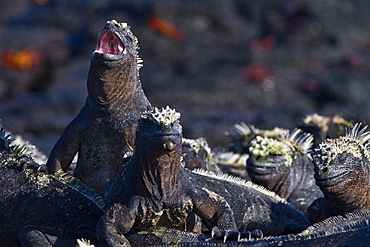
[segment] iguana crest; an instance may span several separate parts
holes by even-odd
[[[15,145],[11,144],[15,141],[15,138],[11,137],[11,134],[7,134],[5,130],[2,128],[1,127],[0,134],[0,151],[6,151],[15,155],[18,157],[25,155],[27,153],[27,149],[25,146],[21,145]]]
[[[337,155],[345,152],[350,153],[355,157],[359,159],[365,158],[370,160],[370,152],[369,147],[370,133],[369,131],[365,132],[368,126],[361,129],[361,123],[356,123],[352,129],[347,129],[345,135],[336,139],[328,139],[326,143],[321,143],[318,148],[317,147],[311,155],[316,164],[329,164]]]
[[[304,154],[307,154],[312,145],[313,139],[312,135],[305,133],[299,129],[294,129],[291,133],[287,132],[283,138],[275,139],[266,137],[258,136],[253,140],[251,141],[249,149],[251,154],[258,158],[256,159],[263,158],[273,155],[283,155],[286,160],[285,164],[288,168],[293,164],[294,151],[298,151]]]
[[[155,123],[157,123],[161,125],[170,125],[172,124],[180,118],[181,114],[172,109],[168,106],[165,108],[161,107],[163,108],[160,109],[156,107],[153,110],[144,112],[141,117],[144,119],[147,119]]]

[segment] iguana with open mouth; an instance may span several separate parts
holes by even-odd
[[[118,23],[115,19],[107,22],[105,26],[98,35],[96,48],[92,54],[90,68],[87,82],[88,96],[85,104],[77,116],[66,128],[52,150],[47,163],[48,172],[52,174],[60,170],[67,171],[74,157],[78,152],[78,159],[74,174],[79,179],[99,193],[103,192],[105,188],[120,168],[122,158],[129,152],[134,151],[135,141],[135,133],[138,121],[142,112],[152,107],[143,91],[139,77],[139,69],[142,65],[142,61],[138,55],[138,41],[126,23]]]
[[[178,113],[168,107],[144,113],[138,128],[136,140],[136,147],[133,157],[119,172],[104,192],[104,199],[109,208],[98,224],[98,233],[104,246],[127,246],[129,242],[124,235],[136,230],[147,229],[154,226],[171,228],[184,231],[200,232],[232,239],[241,232],[253,231],[257,228],[267,235],[278,235],[293,229],[287,230],[291,226],[299,226],[298,230],[302,230],[310,224],[305,216],[277,195],[253,183],[229,177],[201,171],[193,172],[181,165],[182,132]],[[199,218],[205,227],[199,225]]]

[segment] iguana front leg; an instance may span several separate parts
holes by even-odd
[[[212,230],[211,237],[223,237],[225,242],[227,239],[240,240],[240,233],[237,228],[232,210],[231,208],[225,199],[216,193],[209,190],[205,188],[195,189],[193,193],[192,199],[194,207],[194,213],[198,215],[202,220],[207,227]]]
[[[70,123],[64,131],[52,150],[46,165],[49,173],[53,175],[56,171],[61,170],[67,172],[74,157],[79,150],[80,140],[80,132],[78,127],[78,123],[76,119]]]
[[[130,213],[130,210],[125,206],[119,203],[115,203],[101,218],[97,226],[97,232],[100,243],[102,247],[127,247],[131,246],[128,240],[124,236],[123,234],[131,230],[134,224],[136,218],[134,214]]]

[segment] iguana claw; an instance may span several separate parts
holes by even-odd
[[[228,240],[234,240],[239,241],[241,237],[241,233],[239,231],[229,230],[222,231],[216,226],[215,225],[212,229],[211,236],[213,238],[222,238],[223,236],[223,241],[225,242]]]
[[[254,239],[262,239],[263,237],[263,232],[261,230],[257,229],[255,229],[255,230],[243,232],[241,234],[241,239],[244,241],[252,241]]]

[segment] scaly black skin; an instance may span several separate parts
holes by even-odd
[[[101,242],[103,246],[125,246],[130,244],[123,235],[133,229],[145,229],[152,226],[164,226],[178,230],[200,232],[200,229],[196,221],[197,217],[201,218],[203,223],[217,235],[226,237],[239,236],[231,208],[228,203],[219,195],[202,187],[194,186],[187,176],[185,168],[181,164],[182,127],[179,123],[179,114],[168,108],[156,109],[143,115],[136,136],[136,148],[133,156],[112,181],[103,195],[109,209],[99,222],[97,229]]]
[[[252,182],[259,184],[274,192],[294,205],[304,213],[312,202],[323,195],[319,187],[315,184],[315,180],[313,176],[314,172],[314,166],[307,155],[308,150],[312,145],[312,136],[303,132],[299,129],[295,129],[289,133],[284,137],[280,137],[275,139],[259,136],[252,140],[249,147],[249,157],[247,160],[247,170]]]
[[[353,122],[342,117],[337,115],[332,117],[324,116],[315,113],[305,117],[302,122],[298,127],[300,129],[307,133],[311,133],[314,138],[314,142],[313,147],[317,147],[321,143],[329,139],[336,138],[345,134],[345,129],[353,127]]]
[[[310,223],[304,215],[292,205],[282,198],[261,186],[257,185],[250,181],[246,181],[242,179],[231,176],[225,175],[214,174],[210,172],[198,171],[186,171],[187,175],[191,181],[193,185],[205,188],[218,194],[224,198],[230,205],[234,213],[234,216],[239,232],[253,231],[255,229],[261,230],[265,236],[286,234],[291,233],[297,233],[307,227]]]
[[[143,111],[151,108],[150,104],[142,89],[138,72],[141,60],[138,56],[138,46],[136,38],[126,23],[118,23],[113,20],[107,22],[105,26],[100,32],[98,36],[97,49],[92,53],[91,64],[87,81],[88,95],[85,105],[76,117],[66,128],[52,150],[47,163],[48,172],[52,174],[60,170],[67,172],[74,157],[78,151],[78,161],[74,173],[80,180],[101,194],[109,182],[120,169],[122,157],[128,152],[133,151],[135,143],[135,132],[138,120]],[[121,53],[118,46],[121,41]],[[122,54],[109,54],[114,52]]]
[[[258,240],[252,239],[248,241],[231,242],[223,243],[212,241],[203,242],[204,236],[196,235],[188,233],[184,233],[180,234],[172,230],[160,229],[154,229],[149,233],[142,232],[141,246],[150,246],[150,243],[144,240],[147,235],[156,246],[177,247],[208,247],[247,246],[260,247],[283,246],[294,247],[298,246],[303,247],[320,247],[324,246],[335,247],[348,247],[352,246],[365,247],[370,245],[370,238],[368,237],[370,232],[370,210],[347,213],[343,216],[334,216],[324,221],[314,224],[299,234],[293,235],[292,234],[275,237],[268,237]]]
[[[341,215],[351,212],[370,209],[370,193],[369,180],[370,174],[368,141],[370,140],[370,132],[365,132],[367,126],[361,129],[361,124],[356,124],[353,128],[347,131],[345,135],[334,139],[329,139],[325,142],[319,145],[311,154],[315,165],[315,176],[316,183],[322,191],[325,196],[314,201],[307,211],[307,215],[310,221],[314,223],[335,215]]]
[[[206,172],[193,172],[186,169],[180,164],[181,152],[181,128],[178,121],[167,127],[149,121],[144,118],[137,133],[136,149],[133,158],[122,169],[112,181],[104,193],[104,199],[110,208],[98,225],[98,231],[105,246],[129,244],[123,235],[133,229],[146,229],[151,226],[163,226],[183,230],[199,232],[199,229],[195,229],[192,218],[196,214],[210,231],[216,225],[221,231],[221,235],[228,236],[227,232],[236,233],[237,229],[242,232],[258,229],[262,230],[265,235],[278,235],[284,232],[298,232],[306,228],[310,224],[306,217],[283,199],[261,187],[250,182]]]
[[[96,244],[97,240],[95,236],[95,227],[100,217],[103,213],[104,203],[101,197],[81,183],[75,178],[58,172],[54,175],[50,175],[42,172],[43,168],[33,160],[24,148],[18,147],[13,145],[13,139],[2,130],[0,134],[0,238],[1,246],[20,246],[20,242],[25,246],[45,246],[46,243],[51,244],[46,246],[75,246],[78,238],[87,238],[92,240],[92,243]],[[36,243],[32,243],[32,238],[35,237],[33,230],[39,228],[55,235],[46,242],[43,234],[40,233]],[[17,234],[19,234],[20,240],[18,239]]]

